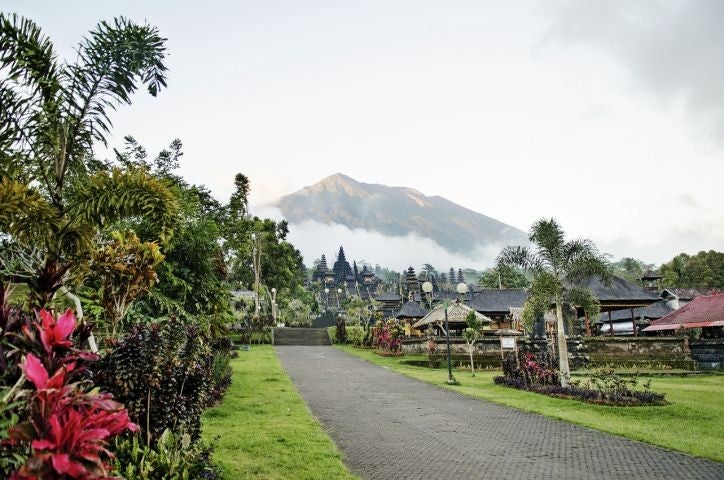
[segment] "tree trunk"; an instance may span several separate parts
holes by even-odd
[[[558,344],[560,379],[562,386],[567,386],[570,375],[566,337],[564,329],[563,313],[562,308],[562,300],[560,295],[556,295],[557,336]]]
[[[473,354],[474,346],[474,342],[469,344],[469,351],[471,366],[471,372],[473,377],[475,376],[474,363]]]
[[[78,323],[83,322],[83,314],[82,305],[80,300],[77,296],[72,293],[63,285],[59,289],[60,293],[68,297],[74,304],[76,311],[76,319]],[[93,333],[91,332],[88,338],[89,347],[93,353],[98,353],[98,348]]]

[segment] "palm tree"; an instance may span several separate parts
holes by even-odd
[[[563,303],[581,306],[587,312],[597,314],[599,307],[598,301],[589,289],[577,287],[578,283],[587,278],[597,275],[607,284],[610,280],[610,267],[607,260],[590,240],[580,239],[566,241],[564,231],[554,219],[541,219],[533,224],[528,238],[533,244],[532,248],[520,246],[505,248],[497,258],[498,266],[515,266],[533,274],[533,280],[530,290],[530,296],[524,308],[524,316],[534,318],[548,311],[553,304],[556,310],[557,328],[557,341],[561,382],[565,386],[570,375],[563,319]]]
[[[141,217],[157,227],[158,238],[169,237],[178,207],[173,193],[160,181],[141,169],[126,170],[101,168],[93,156],[93,143],[105,144],[111,125],[108,115],[120,105],[130,104],[132,94],[143,84],[154,97],[165,85],[165,41],[154,27],[136,24],[124,18],[115,19],[112,23],[102,22],[79,44],[75,63],[59,62],[51,42],[33,21],[15,15],[0,14],[0,165],[0,240],[4,244],[0,258],[1,270],[14,272],[9,280],[28,283],[35,295],[33,301],[40,306],[47,303],[67,279],[69,270],[87,253],[99,228],[125,217]]]

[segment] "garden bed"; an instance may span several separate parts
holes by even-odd
[[[515,379],[502,376],[498,376],[493,379],[496,384],[562,399],[576,400],[599,405],[618,406],[659,406],[668,405],[664,394],[648,391],[638,391],[626,390],[615,393],[610,393],[571,385],[567,386],[528,384],[519,379]]]

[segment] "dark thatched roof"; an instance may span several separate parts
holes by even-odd
[[[665,300],[661,300],[646,307],[633,308],[634,315],[636,319],[648,319],[653,320],[661,318],[671,313],[674,309],[668,306]],[[631,309],[615,310],[611,312],[611,320],[614,322],[626,321],[631,322]],[[602,313],[597,323],[608,323],[608,313]]]
[[[661,299],[656,293],[629,282],[619,277],[613,276],[609,286],[604,285],[598,277],[592,277],[575,286],[589,288],[598,299],[604,307],[607,304],[646,303],[651,304]]]
[[[639,280],[654,280],[663,278],[661,275],[654,271],[650,269],[647,269],[639,278]]]
[[[427,315],[428,311],[420,306],[417,302],[411,301],[407,301],[402,307],[395,315],[395,318],[422,318]]]
[[[510,308],[521,308],[529,296],[528,292],[523,289],[482,289],[481,292],[475,295],[470,303],[472,308],[481,313],[494,314],[506,314],[510,313]]]

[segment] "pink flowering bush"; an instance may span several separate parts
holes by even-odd
[[[135,432],[139,428],[130,421],[126,410],[107,393],[101,393],[90,390],[92,385],[82,380],[88,362],[95,360],[95,355],[75,348],[72,337],[77,325],[73,313],[69,310],[56,319],[48,310],[39,310],[36,321],[22,327],[23,335],[17,337],[26,349],[17,351],[18,355],[24,352],[21,368],[22,374],[32,386],[20,395],[26,402],[21,421],[9,430],[7,445],[30,453],[24,464],[9,476],[14,480],[37,480],[68,479],[89,480],[110,478],[112,453],[108,449],[110,440],[127,431]]]
[[[373,345],[384,351],[393,352],[397,352],[400,346],[403,333],[403,329],[399,321],[395,319],[390,319],[385,322],[379,320],[372,329]]]

